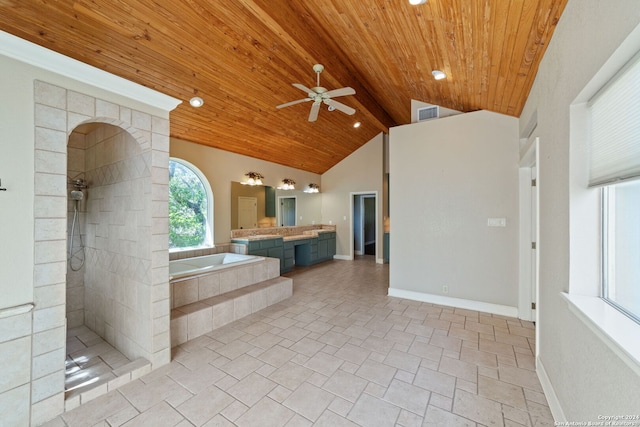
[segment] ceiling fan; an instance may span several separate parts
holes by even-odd
[[[316,64],[312,67],[317,76],[316,87],[310,88],[298,83],[292,83],[293,86],[307,93],[307,98],[300,99],[279,105],[275,108],[283,108],[300,103],[313,101],[308,120],[309,122],[313,122],[317,120],[318,114],[322,103],[327,105],[329,111],[338,110],[349,115],[353,115],[356,110],[348,106],[333,99],[340,96],[355,95],[355,90],[350,87],[345,87],[328,91],[326,88],[320,86],[320,74],[324,69],[323,64]]]

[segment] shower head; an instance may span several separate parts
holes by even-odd
[[[73,186],[76,190],[80,190],[88,187],[87,183],[85,179],[80,178],[78,179],[69,180],[69,184]]]
[[[79,201],[83,200],[84,195],[82,191],[78,190],[72,190],[70,194],[71,195],[71,199],[75,201]]]

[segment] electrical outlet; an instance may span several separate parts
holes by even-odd
[[[446,292],[447,294],[449,289],[447,285],[443,285],[442,292],[446,294]]]

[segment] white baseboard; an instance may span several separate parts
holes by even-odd
[[[539,356],[536,360],[536,372],[548,403],[555,422],[565,422],[567,421],[557,396]]]
[[[353,259],[353,257],[345,255],[335,255],[334,254],[333,259],[339,260],[343,260],[352,261]]]
[[[384,264],[384,259],[382,258],[377,258],[376,261],[377,264]]]
[[[364,253],[363,251],[355,250],[354,251],[354,255],[363,255]]]
[[[441,305],[454,307],[490,313],[517,318],[518,314],[518,309],[514,307],[478,301],[449,297],[393,288],[389,288],[388,293],[389,296],[431,303]]]

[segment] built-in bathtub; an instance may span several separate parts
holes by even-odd
[[[170,300],[172,309],[199,302],[260,282],[280,276],[280,259],[232,253],[221,253],[210,255],[169,261],[170,289]]]
[[[287,277],[280,277],[280,260],[276,258],[227,253],[170,261],[170,301],[171,305],[170,326],[171,345],[174,347],[282,301],[292,296],[293,280]]]
[[[175,280],[187,277],[194,276],[239,265],[256,262],[264,260],[264,257],[255,256],[231,253],[216,254],[170,261],[169,266],[169,270],[170,280]]]

